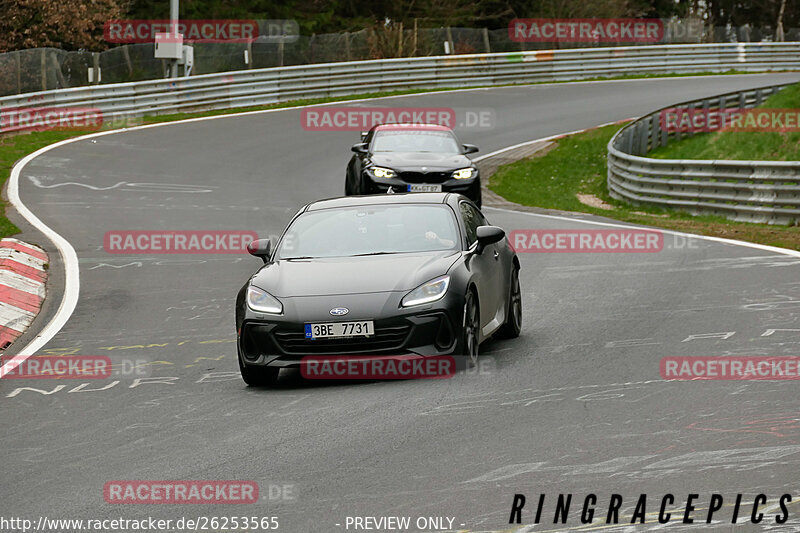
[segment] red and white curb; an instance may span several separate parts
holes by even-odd
[[[47,254],[39,247],[12,238],[0,239],[0,350],[4,350],[28,328],[38,313],[45,297],[45,282],[47,274],[45,266],[48,262]]]

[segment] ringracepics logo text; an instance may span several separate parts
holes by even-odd
[[[114,254],[233,254],[244,253],[248,244],[258,238],[257,233],[250,231],[204,231],[200,230],[150,231],[109,231],[104,236],[104,248],[107,253]]]
[[[626,498],[617,493],[606,496],[590,493],[581,498],[572,494],[560,494],[552,497],[542,493],[526,510],[527,497],[518,493],[513,496],[509,524],[519,524],[533,519],[533,523],[568,524],[572,517],[573,523],[588,524],[657,524],[680,523],[684,524],[728,522],[732,524],[749,522],[753,524],[766,523],[784,524],[789,518],[788,504],[792,501],[792,494],[783,494],[771,500],[765,493],[749,496],[741,494],[726,496],[715,492],[706,498],[697,493],[687,494],[683,503],[673,494],[668,493],[658,496],[640,494],[635,498]],[[723,510],[723,504],[728,508]]]

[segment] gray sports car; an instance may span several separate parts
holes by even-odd
[[[490,224],[473,202],[461,195],[450,193],[419,193],[335,198],[308,203],[295,215],[273,249],[269,240],[252,241],[248,252],[263,259],[264,264],[239,291],[236,306],[238,360],[245,383],[260,386],[274,383],[281,367],[299,366],[304,356],[332,355],[383,356],[410,354],[418,356],[465,355],[475,362],[482,341],[493,335],[514,337],[520,334],[522,309],[519,275],[519,261],[503,230]]]

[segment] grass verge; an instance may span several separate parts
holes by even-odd
[[[782,132],[750,132],[718,131],[710,133],[702,133],[673,142],[649,153],[648,157],[667,159],[694,159],[767,160],[796,161],[800,160],[800,131]],[[800,107],[800,84],[795,84],[771,96],[758,108],[793,110],[795,115]]]
[[[800,232],[797,227],[734,222],[721,217],[711,216],[693,216],[686,213],[652,207],[637,207],[614,199],[609,196],[606,185],[606,147],[609,140],[622,125],[611,125],[566,137],[556,141],[557,145],[541,157],[533,157],[502,166],[490,177],[489,188],[508,200],[523,205],[577,212],[584,212],[633,223],[698,234],[742,240],[774,246],[800,250]],[[577,197],[578,193],[593,195],[611,205],[614,209],[604,209],[588,206],[580,202]]]

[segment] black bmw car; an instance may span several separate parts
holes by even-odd
[[[481,191],[479,170],[467,155],[479,151],[474,145],[460,144],[453,131],[446,126],[419,124],[386,124],[375,126],[362,136],[362,141],[351,148],[354,153],[347,167],[345,183],[345,195],[356,195],[393,192],[454,192],[463,194],[481,207]]]
[[[425,356],[464,355],[475,362],[481,342],[492,335],[515,337],[521,332],[522,306],[519,279],[519,261],[503,230],[490,224],[473,202],[461,195],[448,193],[424,193],[347,197],[317,201],[304,206],[291,221],[273,249],[269,240],[254,240],[248,247],[249,253],[262,258],[265,263],[238,292],[236,311],[238,359],[244,381],[250,385],[268,385],[276,381],[280,368],[300,365],[303,357],[311,355]]]

